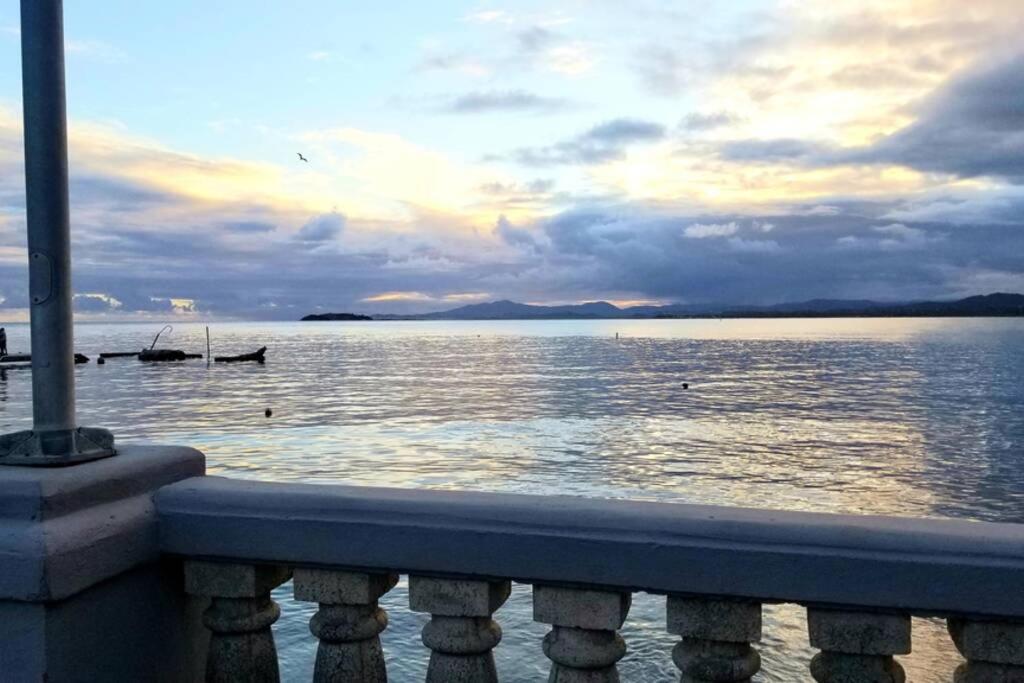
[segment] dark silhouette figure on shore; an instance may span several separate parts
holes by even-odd
[[[0,328],[0,357],[8,356],[7,342],[7,338],[5,328]]]

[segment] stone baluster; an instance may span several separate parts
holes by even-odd
[[[296,600],[319,603],[319,609],[310,622],[310,630],[319,640],[313,679],[315,683],[386,683],[387,676],[379,635],[387,627],[388,619],[386,612],[378,607],[378,599],[397,583],[399,576],[392,574],[374,574],[316,569],[296,568],[294,574],[294,594]]]
[[[957,668],[954,678],[955,683],[1024,683],[1024,622],[1003,622],[957,619],[950,619],[948,623],[949,631],[957,648],[967,661]]]
[[[760,670],[760,654],[750,644],[760,642],[762,629],[762,612],[760,603],[752,602],[669,596],[667,603],[667,631],[683,638],[673,649],[673,661],[680,670],[682,683],[747,683]]]
[[[533,617],[535,621],[552,625],[552,630],[543,639],[543,652],[553,662],[548,683],[617,683],[619,679],[616,663],[626,654],[626,644],[617,631],[625,622],[631,603],[631,594],[625,593],[535,585],[533,589]]]
[[[185,566],[186,592],[192,595],[211,598],[210,605],[203,614],[203,623],[211,632],[206,671],[206,682],[211,683],[226,683],[245,680],[250,683],[277,683],[279,679],[278,661],[271,626],[280,615],[280,608],[270,597],[271,590],[288,580],[291,574],[289,569],[276,566],[215,563],[200,561],[186,561]]]
[[[844,683],[851,680],[860,683],[904,683],[905,675],[899,663],[894,660],[893,655],[911,653],[911,623],[909,615],[901,615],[808,608],[807,615],[810,645],[822,651],[813,658],[810,666],[812,677],[819,683]]]
[[[501,641],[501,628],[490,616],[508,599],[511,586],[510,581],[454,580],[410,576],[409,585],[410,610],[430,614],[431,618],[422,631],[422,641],[431,651],[426,683],[496,683],[497,677],[492,650]]]

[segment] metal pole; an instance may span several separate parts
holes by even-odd
[[[34,432],[56,436],[49,445],[60,450],[50,455],[70,452],[72,444],[60,433],[67,435],[75,428],[74,372],[66,113],[62,0],[21,0],[21,21],[26,188],[31,309],[31,335]]]
[[[21,32],[27,215],[29,262],[33,404],[33,427],[31,431],[0,436],[0,464],[63,465],[114,455],[112,434],[102,429],[76,428],[75,405],[68,174],[62,0],[21,0]]]

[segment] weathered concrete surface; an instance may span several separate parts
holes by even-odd
[[[121,680],[195,681],[205,654],[207,636],[198,619],[206,601],[187,597],[183,590],[180,561],[161,559],[153,494],[158,487],[204,473],[204,458],[200,452],[186,448],[125,446],[116,457],[64,468],[48,469],[7,467],[0,470],[0,678],[7,681],[68,681]]]
[[[906,615],[863,613],[812,608],[807,610],[807,620],[810,645],[818,649],[851,654],[872,655],[886,655],[907,654],[911,653],[911,619]]]
[[[730,596],[749,599],[883,609],[921,614],[973,614],[1024,618],[1024,592],[999,588],[1024,582],[1024,526],[960,521],[799,513],[719,507],[543,496],[268,483],[207,477],[166,486],[157,496],[162,549],[174,554],[380,571],[404,570],[414,574],[507,577],[527,583],[558,583],[631,591]]]
[[[414,611],[431,613],[431,619],[423,628],[422,641],[431,651],[426,679],[427,683],[498,683],[492,650],[500,642],[502,635],[501,627],[490,617],[508,598],[511,585],[509,581],[451,580],[412,575],[409,581],[410,608]]]
[[[1024,622],[1001,622],[958,619],[950,619],[948,625],[949,631],[958,650],[968,661],[958,667],[954,677],[955,683],[1024,683]]]
[[[423,612],[441,616],[488,617],[505,602],[510,594],[512,584],[508,581],[456,580],[441,579],[412,575],[409,579],[409,590],[410,610],[417,612]]]
[[[275,588],[290,579],[292,575],[291,569],[283,566],[209,562],[197,560],[185,561],[185,589],[188,594],[206,597],[231,598],[257,598],[267,595]]]
[[[533,589],[533,620],[539,622],[559,626],[564,626],[585,629],[615,631],[622,626],[628,614],[631,604],[631,594],[583,589],[575,589],[552,586],[535,585]]]
[[[897,654],[909,654],[911,650],[911,621],[908,615],[900,615],[810,608],[807,612],[809,639],[811,646],[823,650],[811,660],[811,675],[819,683],[845,683],[854,681],[868,683],[901,683],[906,679],[903,669],[892,657]]]
[[[296,600],[336,605],[365,605],[372,604],[397,584],[399,578],[397,574],[372,574],[308,568],[297,568],[294,572],[294,595]]]
[[[533,619],[538,622],[552,624],[552,629],[543,639],[543,652],[552,662],[549,683],[616,683],[619,679],[616,663],[626,654],[627,646],[617,631],[624,623],[631,605],[631,595],[627,593],[538,585],[533,587]]]
[[[291,578],[291,570],[285,567],[269,565],[222,564],[191,560],[185,562],[185,589],[189,594],[212,598],[209,607],[203,614],[203,623],[211,632],[206,667],[206,683],[233,683],[240,680],[249,683],[277,683],[279,679],[278,659],[271,626],[280,617],[280,607],[270,598],[270,591]]]
[[[72,467],[56,468],[5,468],[0,474],[0,600],[48,601],[63,599],[134,567],[158,560],[160,553],[153,493],[161,486],[204,474],[204,456],[194,449],[156,446],[138,447],[120,447],[118,456]]]
[[[181,562],[168,561],[136,568],[64,600],[44,603],[0,600],[0,681],[66,683],[105,681],[144,681],[183,683],[202,680],[208,636],[200,621],[207,601],[188,597],[183,591]]]
[[[682,640],[673,648],[673,661],[679,669],[683,683],[713,682],[732,683],[745,683],[760,670],[760,654],[750,645],[761,640],[762,611],[760,603],[670,595],[666,603],[667,631],[681,636]]]
[[[698,598],[679,596],[669,596],[666,603],[667,623],[667,632],[681,636],[705,640],[744,643],[760,642],[762,632],[762,609],[759,603]]]
[[[386,683],[387,678],[385,661],[379,635],[387,627],[388,617],[385,611],[378,607],[378,599],[396,585],[399,577],[394,574],[372,574],[305,568],[298,568],[294,574],[294,593],[296,600],[317,602],[321,606],[310,622],[310,630],[319,641],[314,672],[314,683],[343,682]]]

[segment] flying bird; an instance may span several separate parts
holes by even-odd
[[[308,163],[308,159],[304,157],[301,153],[297,153],[298,158],[302,161]]]

